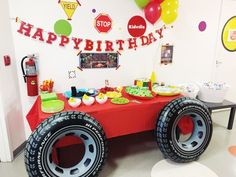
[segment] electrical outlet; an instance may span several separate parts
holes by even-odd
[[[68,71],[69,79],[73,79],[76,78],[76,71]]]

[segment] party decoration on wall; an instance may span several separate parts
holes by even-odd
[[[135,0],[136,4],[141,8],[144,9],[145,18],[152,24],[155,24],[159,19],[161,16],[161,20],[166,24],[170,24],[174,22],[177,18],[178,14],[179,2],[179,0]]]
[[[142,8],[146,7],[146,5],[151,1],[149,0],[135,0],[135,2],[138,6],[138,7]]]
[[[202,32],[206,30],[207,26],[207,23],[205,21],[201,21],[198,26],[200,32],[201,31]]]
[[[116,68],[117,71],[121,66],[122,65],[118,65]]]
[[[121,54],[118,50],[117,53],[118,54],[121,56]]]
[[[174,22],[177,18],[178,14],[179,1],[177,0],[166,0],[161,4],[162,10],[161,18],[162,20],[165,24],[170,24]]]
[[[162,10],[160,4],[154,1],[151,1],[144,9],[145,18],[152,24],[156,24],[154,23],[160,18]]]
[[[228,150],[230,153],[232,155],[236,157],[236,146],[230,146],[228,149]]]
[[[78,57],[82,52],[82,50],[80,50],[77,55]]]
[[[117,53],[82,53],[81,52],[79,61],[80,65],[79,67],[83,69],[103,68],[117,68],[119,65],[119,58]]]
[[[140,16],[133,16],[129,21],[127,26],[129,34],[133,37],[139,37],[143,35],[146,31],[146,22],[144,18]]]
[[[96,13],[96,9],[92,9],[92,12],[95,13]]]
[[[228,20],[224,26],[222,33],[222,42],[225,49],[231,52],[235,52],[236,50],[236,16],[235,16],[233,17],[232,17]]]
[[[74,70],[72,71],[68,71],[68,75],[69,79],[73,79],[76,78],[76,71]]]
[[[161,48],[161,64],[165,64],[166,65],[172,63],[173,57],[173,50],[174,46],[173,45],[165,44],[167,45],[163,45]]]
[[[177,0],[166,0],[161,4],[162,10],[174,10],[179,8],[179,1]]]
[[[63,1],[59,0],[58,3],[60,3],[68,18],[68,20],[72,20],[72,15],[73,17],[74,13],[79,5],[80,6],[81,6],[80,2],[77,0],[75,1],[77,2]]]
[[[102,13],[98,15],[95,19],[95,29],[100,33],[108,33],[112,28],[112,20],[108,14],[102,14]]]
[[[70,37],[63,35],[58,35],[52,32],[43,30],[42,28],[35,27],[35,26],[29,23],[20,20],[16,23],[20,23],[20,27],[17,31],[18,33],[30,38],[44,42],[48,44],[55,44],[61,46],[61,47],[72,46],[74,50],[79,51],[83,50],[84,51],[92,51],[103,52],[101,51],[110,52],[118,51],[120,52],[126,49],[136,49],[139,47],[144,47],[150,45],[163,37],[163,30],[168,29],[167,27],[163,27],[156,29],[148,34],[137,38],[129,38],[124,40],[122,39],[117,39],[112,41],[110,40],[99,40],[95,41],[90,39],[84,39],[77,37]]]
[[[54,25],[54,31],[57,35],[61,35],[68,36],[70,35],[72,31],[72,27],[70,23],[67,21],[62,19],[57,21],[56,22]]]

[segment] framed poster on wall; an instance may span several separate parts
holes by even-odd
[[[169,64],[173,62],[173,50],[174,46],[172,45],[162,45],[161,50],[161,64]]]
[[[79,59],[79,67],[82,69],[95,69],[104,68],[102,69],[109,68],[117,68],[119,64],[119,58],[117,53],[81,53]]]

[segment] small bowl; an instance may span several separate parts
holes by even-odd
[[[91,106],[95,101],[94,97],[89,97],[89,99],[82,99],[83,103],[87,106]]]
[[[97,96],[95,98],[98,103],[100,104],[104,104],[108,99],[107,95],[106,97],[105,95],[103,99],[102,99]]]
[[[72,98],[74,99],[73,103],[72,100],[71,102],[69,98],[68,103],[71,107],[75,108],[78,107],[81,103],[81,99],[77,98]]]

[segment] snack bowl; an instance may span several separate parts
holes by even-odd
[[[96,101],[100,104],[104,104],[108,99],[108,98],[105,94],[103,97],[97,96],[95,97]]]
[[[87,99],[83,98],[82,100],[85,105],[87,106],[91,106],[95,101],[94,97],[88,97]]]
[[[71,97],[68,101],[68,103],[71,107],[75,108],[79,106],[81,103],[81,99],[77,98],[75,98]]]
[[[179,86],[182,90],[183,97],[184,96],[194,98],[196,98],[199,92],[199,90],[200,90],[198,85],[193,83],[182,83],[184,84],[180,84]]]
[[[198,94],[198,99],[202,100],[201,101],[213,103],[222,103],[224,100],[227,92],[230,87],[230,86],[225,83],[215,82],[207,82],[203,83],[199,83],[200,89],[199,93]]]

